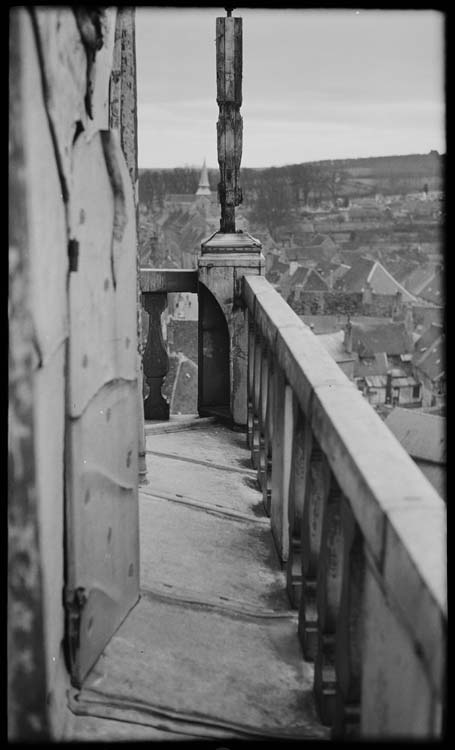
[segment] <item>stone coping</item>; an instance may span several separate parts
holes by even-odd
[[[423,652],[428,669],[435,684],[440,686],[444,667],[442,656],[447,614],[446,587],[446,505],[387,427],[305,324],[298,317],[264,277],[247,275],[243,280],[243,296],[249,312],[265,345],[283,371],[312,427],[313,432],[326,456],[341,489],[349,501],[364,538],[369,557],[373,562],[387,592]]]
[[[152,292],[157,293],[189,292],[197,293],[198,275],[197,270],[189,269],[163,269],[141,268],[139,276],[140,278],[140,288],[142,293]]]

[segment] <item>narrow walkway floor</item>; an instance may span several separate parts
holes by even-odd
[[[141,571],[141,599],[115,634],[77,696],[78,709],[87,715],[75,718],[70,739],[136,740],[301,738],[306,739],[329,739],[328,731],[317,719],[312,696],[313,666],[303,661],[297,634],[297,613],[290,609],[285,588],[285,575],[279,562],[243,435],[211,421],[176,419],[163,428],[158,425],[147,426],[147,479],[140,488]]]

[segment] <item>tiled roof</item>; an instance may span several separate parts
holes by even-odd
[[[318,335],[321,334],[328,334],[343,331],[346,323],[346,315],[301,315],[300,318],[307,326],[312,327],[313,332]]]
[[[436,464],[425,461],[419,459],[415,459],[416,464],[441,497],[446,501],[446,466],[443,464]]]
[[[314,224],[310,222],[302,222],[299,226],[298,233],[305,234],[314,233]]]
[[[336,331],[338,332],[318,335],[318,340],[330,354],[336,362],[347,362],[356,360],[356,353],[346,353],[343,342],[344,340],[344,331]]]
[[[333,261],[321,259],[317,262],[316,269],[324,278],[332,280],[333,283],[336,279],[340,278],[346,274],[350,267],[348,265],[339,263]]]
[[[437,304],[444,304],[444,297],[443,280],[441,271],[436,271],[428,280],[426,284],[419,290],[418,296],[419,296],[428,301]]]
[[[385,375],[389,366],[384,369],[383,365],[375,360],[366,361],[364,360],[359,360],[355,362],[354,369],[354,377],[364,378],[374,376],[380,376]]]
[[[327,291],[329,287],[325,279],[314,269],[310,269],[302,285],[305,290],[322,291]]]
[[[368,281],[374,293],[388,295],[394,295],[398,292],[400,292],[404,301],[415,301],[414,296],[405,289],[379,262],[376,262],[368,278]]]
[[[387,375],[369,375],[365,377],[365,381],[368,387],[377,388],[385,388],[387,384]]]
[[[329,260],[321,259],[317,265],[316,270],[323,275],[327,275],[336,270],[340,265]]]
[[[364,359],[359,359],[354,366],[354,377],[369,377],[373,375],[385,375],[390,369],[390,364],[387,355],[383,352],[375,353],[374,358]]]
[[[445,372],[445,361],[444,340],[444,336],[442,335],[434,341],[434,342],[420,357],[418,352],[414,355],[413,362],[416,368],[427,376],[431,380],[435,380],[441,377]]]
[[[304,289],[322,290],[324,291],[328,289],[328,286],[326,282],[319,273],[313,269],[299,266],[289,280],[288,287],[290,290],[298,286]]]
[[[270,266],[270,271],[275,271],[275,270],[284,272],[285,271],[289,268],[289,264],[283,262],[279,260],[279,257],[275,254],[273,254],[273,258],[271,268]]]
[[[319,246],[323,244],[328,241],[330,242],[328,243],[334,244],[330,237],[326,235],[320,234],[316,234],[312,241],[309,244],[309,246]]]
[[[286,251],[287,257],[291,260],[301,261],[304,259],[310,259],[319,263],[321,261],[329,254],[333,256],[337,254],[337,247],[335,243],[329,244],[324,242],[319,244],[308,244],[287,248]]]
[[[368,386],[376,388],[381,387],[385,388],[387,383],[387,375],[365,375],[365,381]],[[392,377],[392,386],[401,388],[402,387],[406,387],[419,385],[418,384],[414,377],[408,376],[401,377]]]
[[[366,285],[366,281],[375,261],[361,257],[352,261],[351,267],[343,277],[341,283],[343,287],[348,291],[361,291]]]
[[[291,276],[289,281],[289,285],[291,288],[298,284],[302,284],[304,281],[308,273],[308,268],[302,267],[304,266],[299,266]]]
[[[358,352],[360,357],[371,356],[377,352],[384,352],[389,355],[399,355],[404,353],[413,351],[413,342],[403,322],[393,322],[387,319],[380,323],[372,324],[360,324],[356,323],[355,318],[351,320],[352,330],[352,350]]]
[[[441,336],[443,332],[443,328],[441,324],[435,323],[433,322],[423,333],[417,340],[415,343],[415,348],[416,356],[420,356],[422,354]]]
[[[353,261],[350,269],[342,278],[340,282],[340,287],[347,291],[354,292],[361,292],[370,286],[373,293],[387,295],[395,295],[400,292],[404,301],[415,301],[414,296],[407,291],[378,261],[360,257]]]
[[[397,438],[412,458],[440,464],[446,464],[446,453],[445,418],[413,409],[407,409],[396,407],[386,419],[385,423]]]
[[[420,266],[404,277],[402,282],[406,289],[413,294],[418,296],[420,292],[432,277],[434,273],[433,269],[427,266]]]

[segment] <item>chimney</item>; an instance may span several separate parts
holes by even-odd
[[[401,291],[397,291],[395,297],[392,314],[392,319],[395,321],[403,320],[403,297]]]
[[[406,331],[411,338],[414,330],[414,325],[413,310],[411,304],[406,304],[404,308],[404,322]]]
[[[345,328],[344,345],[346,353],[352,353],[352,326],[349,315],[347,321]]]
[[[370,282],[367,280],[365,284],[365,288],[362,289],[362,304],[367,305],[371,305],[372,303],[373,298],[372,293],[372,288]]]
[[[392,403],[392,372],[390,369],[387,373],[386,378],[386,386],[385,403],[391,405]]]

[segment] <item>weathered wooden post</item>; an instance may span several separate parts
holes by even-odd
[[[216,18],[216,54],[217,76],[217,101],[219,108],[219,117],[217,125],[217,141],[218,159],[221,179],[218,188],[221,209],[220,232],[225,233],[235,232],[235,207],[242,202],[242,193],[239,183],[239,177],[242,147],[243,122],[240,113],[240,107],[242,103],[242,18],[231,18],[231,8],[227,8],[228,18]]]
[[[261,250],[261,243],[246,232],[237,231],[235,225],[235,207],[242,202],[242,193],[239,183],[240,165],[242,153],[242,119],[240,113],[242,98],[242,19],[230,16],[233,8],[229,6],[226,17],[216,19],[216,52],[218,120],[217,127],[217,143],[220,178],[218,193],[221,209],[220,230],[201,243],[201,253],[198,260],[199,288],[199,387],[198,406],[199,414],[228,413],[234,424],[245,428],[247,421],[247,325],[244,306],[240,296],[240,286],[242,275],[263,274],[265,263]],[[218,372],[218,377],[214,379],[213,374]],[[223,356],[228,349],[229,356]]]

